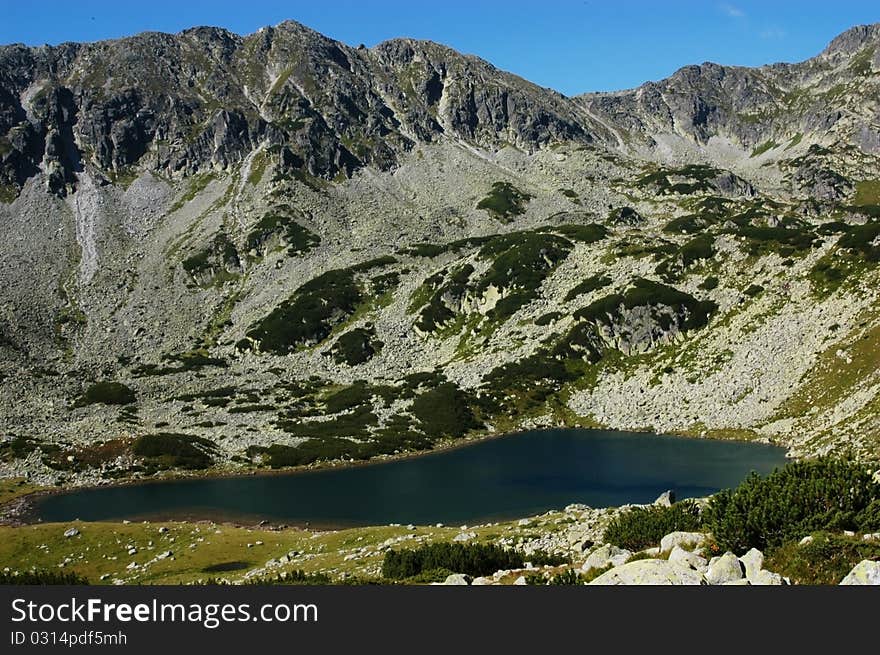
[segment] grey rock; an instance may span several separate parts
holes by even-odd
[[[65,530],[63,534],[64,538],[68,538],[76,536],[80,534],[80,531],[76,528],[70,528],[66,530]]]
[[[748,578],[752,585],[759,585],[763,586],[774,585],[786,585],[787,583],[783,577],[780,574],[762,569],[755,572],[750,576]]]
[[[602,574],[589,583],[593,585],[702,585],[706,582],[701,574],[688,567],[678,563],[661,560],[646,559],[628,563],[614,568]]]
[[[582,567],[582,571],[588,571],[592,569],[599,569],[607,567],[609,565],[618,566],[626,562],[634,554],[630,551],[610,544],[604,544],[589,554]]]
[[[706,540],[707,536],[705,533],[696,532],[676,531],[666,535],[661,539],[660,548],[661,552],[666,552],[670,551],[676,546],[688,550],[693,550],[699,546]]]
[[[445,580],[443,584],[446,585],[470,585],[471,577],[461,574],[450,574]]]
[[[702,573],[706,572],[708,568],[708,561],[704,558],[697,554],[683,549],[679,545],[675,545],[669,555],[668,561],[678,563],[686,566]]]
[[[844,578],[839,584],[848,586],[855,585],[880,585],[880,562],[867,560],[863,560],[854,567]]]
[[[741,579],[744,577],[745,570],[743,565],[733,553],[728,551],[723,555],[719,557],[714,557],[710,560],[707,572],[705,577],[709,584],[717,585]]]
[[[653,503],[655,505],[667,507],[671,506],[675,502],[676,496],[674,490],[667,490],[660,495]]]
[[[746,578],[751,579],[763,568],[764,556],[760,550],[753,548],[739,558],[744,568]]]

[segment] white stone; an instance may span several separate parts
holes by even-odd
[[[739,559],[730,551],[719,557],[714,557],[710,560],[707,572],[705,577],[709,584],[717,585],[732,581],[738,580],[744,578],[744,568]]]
[[[810,535],[804,537],[798,542],[800,546],[805,546],[811,544],[814,540],[814,538]]]
[[[668,561],[681,564],[701,573],[705,573],[708,567],[708,561],[696,553],[690,552],[677,545],[673,547],[668,558]]]
[[[64,538],[68,538],[76,536],[80,534],[79,530],[75,528],[68,528],[63,534]]]
[[[762,569],[757,571],[748,578],[751,584],[758,586],[781,585],[787,584],[780,574],[765,570]]]
[[[863,560],[853,568],[841,582],[840,585],[880,585],[880,562],[867,560]]]
[[[756,548],[752,548],[745,554],[739,558],[745,569],[745,577],[750,580],[763,568],[764,556],[762,552]]]
[[[446,585],[469,585],[469,578],[462,574],[450,574],[445,580],[443,584]]]
[[[609,570],[590,582],[591,585],[701,585],[706,583],[701,574],[681,564],[664,560],[648,559],[628,563]]]
[[[582,571],[588,571],[592,569],[599,569],[607,567],[609,564],[613,566],[619,566],[625,563],[631,558],[633,553],[626,549],[622,549],[611,544],[605,544],[593,551],[586,559],[582,567]]]
[[[666,535],[661,539],[660,548],[661,552],[666,552],[671,551],[674,546],[678,546],[686,550],[693,550],[704,542],[708,538],[706,534],[698,532],[692,532],[676,531]]]
[[[527,585],[526,578],[523,576],[519,576],[514,582],[513,584],[516,585]]]
[[[675,492],[671,490],[667,490],[660,495],[653,503],[655,505],[667,507],[671,506],[675,501]]]
[[[458,534],[454,537],[452,541],[457,542],[464,542],[477,538],[477,533],[470,531],[472,532],[463,532]]]

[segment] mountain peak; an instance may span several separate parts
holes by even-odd
[[[822,53],[826,55],[841,54],[850,55],[860,50],[867,45],[880,41],[880,23],[854,26],[842,33],[833,39]]]

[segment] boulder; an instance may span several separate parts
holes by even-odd
[[[494,584],[490,578],[480,576],[473,579],[471,583],[472,586],[484,586]]]
[[[708,561],[695,553],[687,551],[676,545],[670,553],[668,561],[681,564],[701,573],[706,573],[708,566]]]
[[[525,577],[523,576],[519,576],[514,582],[513,584],[518,586],[527,585],[527,582]]]
[[[722,586],[750,586],[751,584],[749,580],[742,578],[742,579],[730,581],[722,583]]]
[[[758,586],[783,585],[787,584],[780,574],[761,569],[753,573],[748,579],[752,584]]]
[[[745,577],[751,580],[763,568],[764,556],[760,550],[752,548],[746,554],[739,558],[745,570]]]
[[[667,507],[671,506],[675,502],[676,496],[674,490],[667,490],[660,495],[653,503],[655,505]]]
[[[80,534],[79,530],[75,528],[69,528],[62,534],[66,538],[70,538],[76,536]]]
[[[811,544],[814,540],[814,538],[810,535],[804,537],[798,542],[799,546],[805,546]]]
[[[633,553],[631,551],[609,544],[605,544],[592,552],[587,558],[582,567],[582,571],[588,571],[595,568],[599,569],[607,567],[609,564],[613,566],[620,566],[630,559]]]
[[[470,577],[463,574],[450,574],[446,579],[443,584],[446,585],[466,585],[470,584]]]
[[[852,569],[840,583],[840,585],[880,585],[880,562],[867,560],[863,560]]]
[[[475,532],[471,531],[469,532],[462,532],[456,535],[452,540],[454,542],[464,542],[472,540],[478,536]]]
[[[704,542],[707,538],[706,533],[677,531],[668,534],[662,538],[660,545],[661,552],[667,552],[672,550],[674,546],[678,546],[685,550],[693,550]]]
[[[602,574],[588,584],[594,585],[702,585],[706,582],[701,574],[682,564],[665,560],[648,559],[627,563],[612,569]]]
[[[728,551],[723,555],[719,557],[714,557],[710,560],[707,572],[705,577],[709,584],[718,585],[744,578],[744,566],[734,554]]]

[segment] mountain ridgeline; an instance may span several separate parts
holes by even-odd
[[[854,27],[806,62],[745,68],[703,63],[632,90],[567,97],[435,43],[398,38],[369,48],[338,43],[292,21],[242,37],[218,28],[193,28],[174,35],[153,33],[99,43],[0,47],[0,224],[6,247],[0,266],[0,473],[64,485],[143,476],[169,469],[281,467],[400,454],[482,434],[543,425],[602,426],[777,442],[800,454],[841,451],[876,459],[880,442],[880,25]]]

